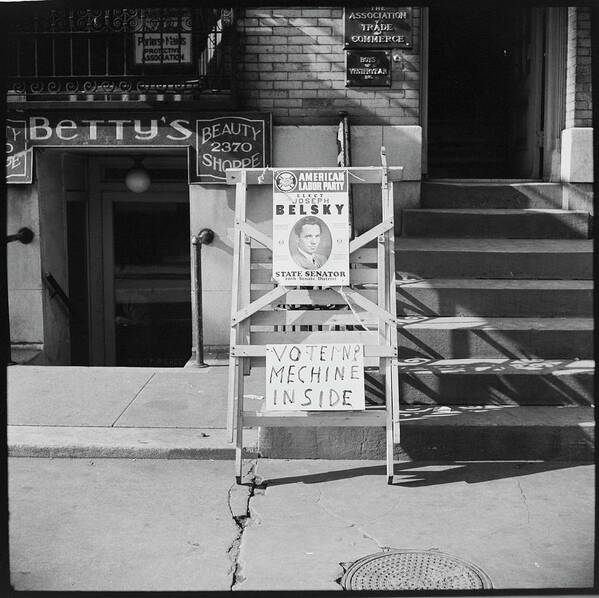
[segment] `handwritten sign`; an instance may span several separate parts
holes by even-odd
[[[412,9],[408,7],[395,7],[378,7],[348,8],[344,9],[344,26],[345,48],[412,48]]]
[[[32,150],[27,148],[27,129],[25,120],[6,119],[6,182],[16,184],[27,184],[32,182],[33,161]]]
[[[349,284],[349,204],[347,170],[340,168],[333,169],[289,169],[275,170],[273,174],[273,277],[279,284],[313,286],[341,286]]]
[[[259,114],[234,115],[205,119],[196,119],[196,125],[197,147],[196,146],[195,182],[203,182],[226,183],[226,168],[263,168],[270,165],[270,156],[271,122],[270,115]]]
[[[266,346],[266,384],[265,411],[352,411],[365,409],[364,384],[364,349],[362,344],[354,343],[334,343],[330,344],[274,344]]]

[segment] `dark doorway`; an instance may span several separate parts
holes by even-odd
[[[115,366],[128,366],[183,367],[190,356],[191,330],[189,224],[189,205],[187,201],[175,201],[173,196],[155,194],[145,201],[134,199],[126,195],[112,198],[114,271],[112,280],[106,282],[114,285],[114,344]],[[110,340],[113,331],[109,330],[107,336]],[[108,271],[111,265],[106,263]]]
[[[465,10],[450,6],[429,8],[428,138],[428,175],[432,178],[536,178],[540,176],[541,150],[539,144],[542,113],[541,99],[542,81],[542,12],[536,9],[493,4]]]
[[[89,366],[89,337],[88,314],[88,287],[87,206],[85,201],[67,201],[66,208],[67,226],[69,297],[73,309],[70,320],[71,356],[71,365]]]

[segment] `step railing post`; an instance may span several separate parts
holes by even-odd
[[[197,235],[193,236],[191,241],[192,245],[192,308],[193,336],[194,343],[195,363],[196,367],[208,367],[204,360],[203,318],[202,268],[202,245],[211,243],[214,238],[214,233],[211,229],[203,228]]]

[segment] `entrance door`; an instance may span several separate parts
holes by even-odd
[[[539,178],[542,73],[542,24],[542,10],[493,3],[464,11],[451,6],[434,6],[429,9],[428,134],[428,176],[436,178]]]
[[[510,85],[511,95],[510,101],[511,107],[510,132],[508,145],[509,165],[511,173],[518,178],[540,178],[542,159],[542,122],[543,86],[542,75],[543,47],[543,32],[542,9],[532,8],[520,11],[521,17],[518,21],[514,38],[511,43]]]
[[[104,283],[105,365],[132,366],[182,367],[191,356],[190,250],[189,217],[189,202],[187,194],[179,193],[157,192],[140,194],[115,192],[104,192],[103,197]]]

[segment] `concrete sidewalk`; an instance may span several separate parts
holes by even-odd
[[[511,463],[502,462],[398,463],[394,486],[387,485],[384,464],[375,461],[267,460],[248,461],[245,485],[235,485],[232,461],[10,458],[9,467],[11,581],[18,590],[144,591],[209,590],[342,590],[338,581],[344,571],[339,563],[349,563],[389,547],[419,550],[435,549],[479,566],[489,577],[495,589],[589,588],[593,585],[594,466],[563,462]]]
[[[387,548],[435,549],[473,563],[488,573],[496,589],[587,588],[593,584],[594,465],[574,460],[475,461],[471,459],[417,459],[414,444],[419,437],[433,443],[440,429],[453,433],[470,452],[477,448],[461,438],[482,419],[524,428],[511,408],[467,413],[429,409],[405,409],[402,448],[408,452],[396,463],[394,485],[387,485],[382,463],[371,460],[302,460],[299,444],[282,444],[287,460],[257,458],[257,431],[246,430],[245,485],[235,485],[234,448],[226,439],[226,394],[228,367],[224,361],[204,369],[111,368],[11,366],[8,370],[8,421],[11,575],[17,590],[340,590],[341,565]],[[590,410],[563,409],[577,433],[572,442],[592,443]],[[263,370],[257,368],[246,380],[246,394],[262,394]],[[529,444],[552,439],[525,429]],[[489,436],[480,436],[482,446]]]
[[[182,369],[158,368],[12,366],[7,369],[8,385],[8,442],[10,456],[161,458],[233,458],[234,445],[229,444],[226,433],[227,387],[228,361],[220,360],[210,367]],[[246,393],[260,392],[262,382],[255,373],[246,379]],[[249,430],[245,436],[246,446],[250,453],[257,447],[257,431]]]
[[[234,455],[234,445],[228,442],[226,430],[228,360],[217,359],[208,368],[150,368],[16,366],[8,367],[8,443],[10,456],[73,457],[231,459]],[[594,457],[594,407],[577,405],[557,406],[539,405],[492,404],[467,406],[406,405],[401,411],[402,439],[396,450],[396,461],[449,460],[535,460],[592,461]],[[283,428],[245,429],[244,447],[248,456],[259,454],[270,458],[315,459],[381,459],[385,453],[385,432],[383,428]],[[264,368],[254,368],[245,380],[245,395],[264,395]]]

